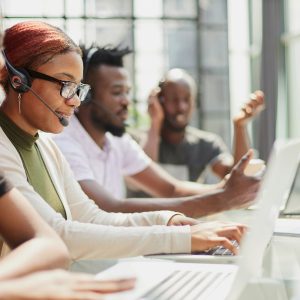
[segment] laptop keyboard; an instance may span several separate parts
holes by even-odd
[[[204,252],[204,254],[218,256],[229,256],[234,255],[231,251],[226,248],[225,248],[222,246],[218,246],[213,248],[212,248]],[[239,249],[239,245],[237,241],[233,240],[235,241],[231,241],[236,248]],[[202,252],[201,254],[203,254]]]
[[[217,288],[217,286],[224,282],[224,279],[229,276],[229,273],[214,272],[204,271],[180,271],[178,270],[173,273],[141,297],[141,299],[154,300],[197,300],[208,295]]]

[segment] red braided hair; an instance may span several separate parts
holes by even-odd
[[[81,55],[81,51],[71,38],[60,29],[44,22],[38,21],[26,21],[17,24],[7,29],[4,36],[3,43],[6,55],[12,65],[18,68],[29,68],[34,69],[45,63],[57,55],[74,51]],[[0,81],[7,92],[8,84],[8,75],[4,66],[0,71]]]

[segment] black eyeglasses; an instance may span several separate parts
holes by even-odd
[[[61,85],[60,94],[63,98],[68,99],[70,99],[74,97],[77,92],[78,97],[80,101],[84,101],[86,97],[86,96],[90,89],[90,85],[81,83],[77,84],[76,82],[60,80],[54,77],[35,71],[28,69],[26,69],[30,76],[34,78],[42,79],[48,81],[57,83]]]

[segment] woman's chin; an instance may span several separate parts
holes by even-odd
[[[59,125],[58,125],[54,127],[55,126],[49,126],[51,127],[40,129],[44,132],[54,134],[58,134],[62,132],[64,128],[60,123]]]

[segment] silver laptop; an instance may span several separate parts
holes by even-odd
[[[149,259],[149,261],[128,261],[120,262],[103,272],[98,274],[99,278],[118,278],[128,275],[137,277],[137,284],[134,290],[109,295],[107,299],[113,300],[130,299],[151,299],[162,300],[173,299],[183,300],[219,299],[236,300],[251,278],[260,274],[264,253],[272,236],[274,227],[284,196],[291,188],[297,168],[300,150],[300,141],[290,141],[288,142],[277,142],[273,149],[267,171],[264,177],[260,191],[257,198],[258,207],[249,230],[241,245],[241,257],[237,265],[223,264],[212,264],[182,263]]]
[[[280,214],[280,218],[276,220],[276,225],[274,231],[274,235],[300,237],[300,163],[298,163],[297,171],[295,176],[290,190],[283,204]]]
[[[280,213],[281,216],[299,216],[300,218],[300,164],[298,163],[297,171],[293,181],[293,183],[290,190],[288,194],[287,193],[286,201],[284,201],[282,209]]]

